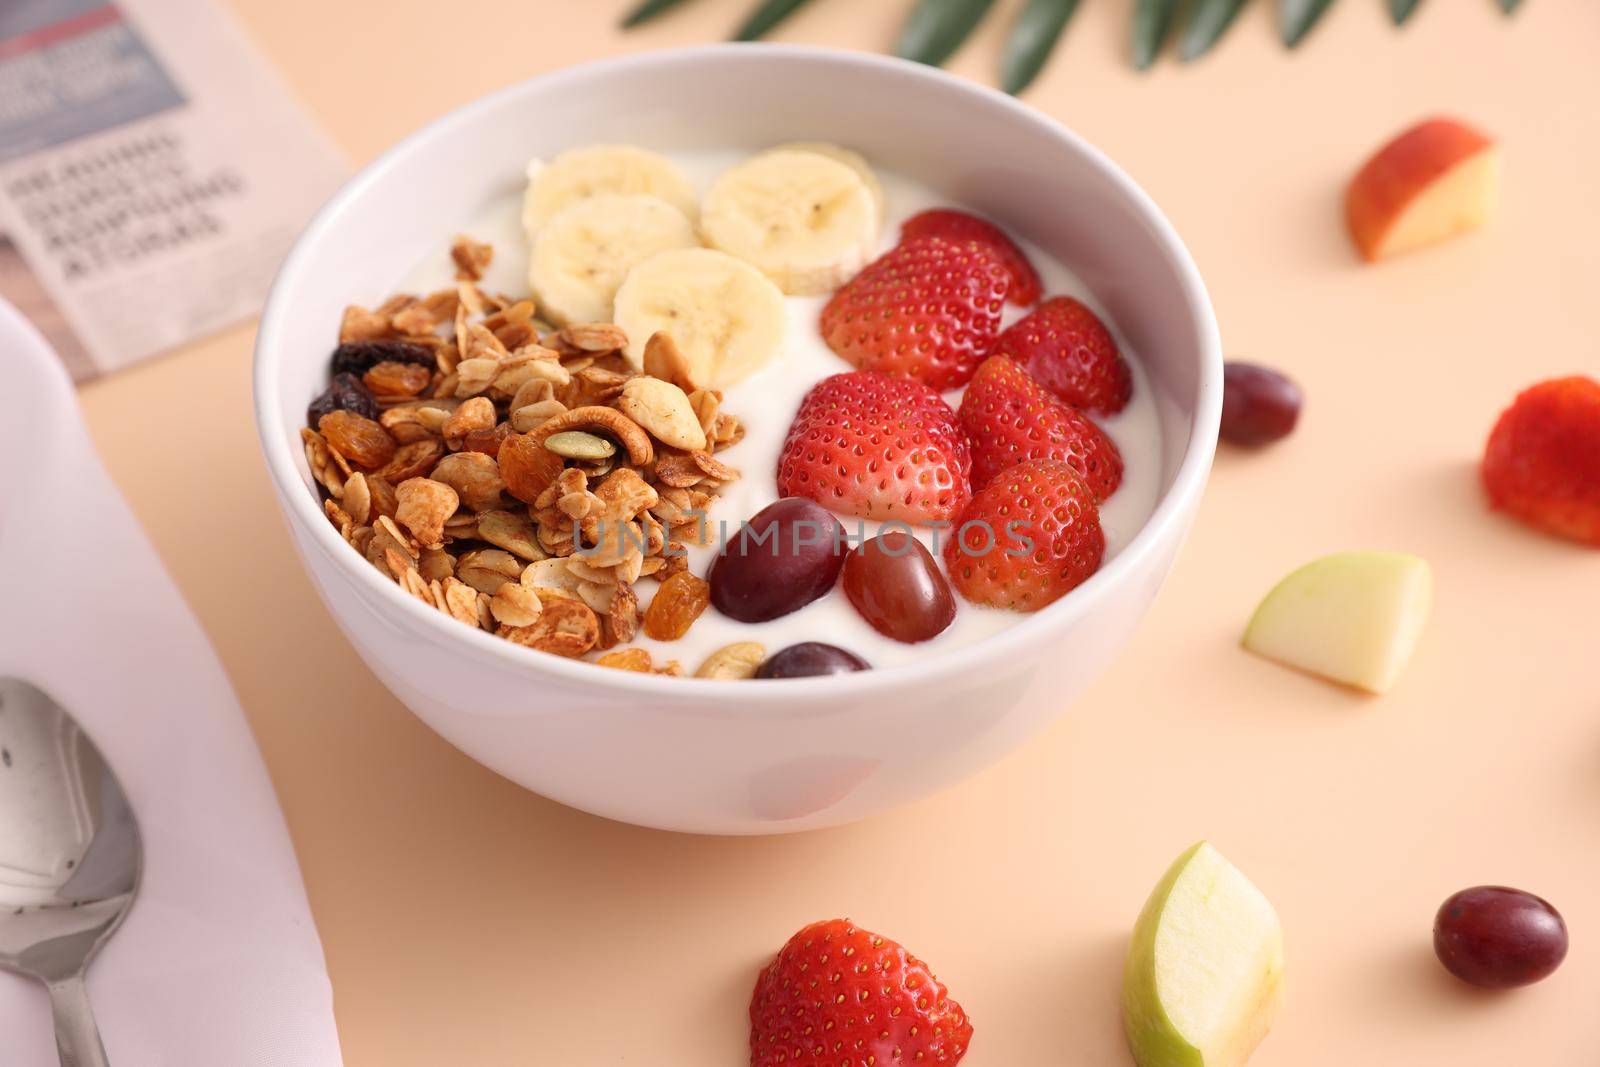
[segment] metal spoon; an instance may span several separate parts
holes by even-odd
[[[96,747],[68,713],[39,688],[15,678],[0,678],[0,967],[37,978],[48,987],[61,1067],[107,1067],[106,1055],[85,992],[84,973],[89,960],[126,915],[138,888],[142,853],[137,825],[125,794]]]

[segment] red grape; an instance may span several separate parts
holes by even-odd
[[[1494,886],[1482,886],[1460,891],[1444,902],[1437,915],[1434,930],[1434,948],[1440,960],[1451,973],[1472,984],[1490,988],[1505,988],[1532,984],[1550,975],[1566,957],[1569,936],[1563,919],[1553,906],[1537,896],[1518,890]]]
[[[757,670],[755,678],[791,678],[846,673],[871,669],[870,665],[858,656],[840,647],[820,642],[805,642],[781,649],[765,660]]]
[[[956,604],[949,585],[926,548],[910,533],[890,530],[866,541],[846,556],[841,576],[842,589],[860,614],[874,629],[899,642],[914,643],[930,639],[945,630],[955,618]]]
[[[1292,380],[1271,368],[1244,362],[1227,362],[1224,367],[1224,388],[1220,435],[1225,440],[1240,445],[1257,446],[1276,441],[1288,435],[1295,428],[1303,402],[1302,391]]]
[[[826,508],[806,498],[790,497],[778,500],[755,514],[726,544],[708,572],[712,604],[722,613],[741,622],[762,622],[791,613],[830,591],[843,564],[844,532],[837,519]]]

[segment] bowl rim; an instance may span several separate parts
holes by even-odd
[[[320,209],[298,237],[274,278],[256,333],[252,377],[257,432],[274,488],[294,521],[310,530],[310,541],[375,602],[394,610],[389,622],[421,628],[433,644],[516,671],[541,674],[611,693],[678,698],[672,703],[724,699],[801,702],[823,697],[848,698],[934,682],[992,662],[997,654],[1015,657],[1044,642],[1066,621],[1088,616],[1170,538],[1181,539],[1214,459],[1221,406],[1222,358],[1217,321],[1198,268],[1173,226],[1145,191],[1104,153],[1064,125],[1011,96],[930,66],[891,57],[822,46],[761,43],[715,43],[650,51],[592,61],[535,76],[476,99],[436,117],[361,168]],[[1197,400],[1192,429],[1171,484],[1131,541],[1078,588],[1025,620],[941,656],[846,674],[729,685],[724,681],[601,669],[591,662],[537,653],[480,630],[471,630],[415,599],[348,548],[298,474],[295,448],[279,429],[284,424],[275,382],[283,346],[277,342],[288,314],[284,282],[306,268],[316,247],[351,203],[443,133],[532,90],[549,91],[627,71],[660,71],[755,54],[775,60],[862,68],[946,90],[978,95],[1042,135],[1064,141],[1131,203],[1177,271],[1181,293],[1201,334]]]

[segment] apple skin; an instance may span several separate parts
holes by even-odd
[[[1466,124],[1450,118],[1435,118],[1423,122],[1399,134],[1369,159],[1350,182],[1345,197],[1346,222],[1352,238],[1362,256],[1370,262],[1442,240],[1482,224],[1492,206],[1498,183],[1498,148],[1488,136]],[[1410,211],[1429,212],[1429,221],[1418,227],[1414,222],[1411,234],[1400,234],[1400,225]],[[1441,185],[1452,172],[1463,166],[1477,167],[1468,180],[1456,186]],[[1426,203],[1430,193],[1445,198],[1437,204]]]
[[[1269,948],[1267,972],[1262,976],[1254,1010],[1241,1020],[1241,1026],[1224,1046],[1212,1050],[1211,1056],[1188,1040],[1162,1006],[1157,977],[1157,942],[1165,908],[1176,886],[1197,858],[1230,872],[1264,902],[1265,898],[1207,842],[1199,842],[1179,856],[1154,888],[1135,925],[1124,975],[1123,1021],[1128,1044],[1138,1067],[1241,1067],[1269,1032],[1281,1005],[1283,985],[1282,933],[1273,914],[1275,941]]]

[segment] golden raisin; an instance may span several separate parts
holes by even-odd
[[[500,446],[497,457],[502,480],[511,496],[530,504],[535,503],[540,495],[560,474],[564,466],[563,459],[543,446],[542,442],[531,435],[514,433],[507,436]]]
[[[682,571],[673,575],[662,583],[645,612],[643,626],[645,633],[655,640],[677,640],[686,634],[695,620],[704,612],[710,601],[710,587],[708,582],[686,571]]]
[[[370,470],[382,467],[394,457],[397,443],[378,422],[346,410],[334,410],[319,419],[318,428],[328,443],[353,465]]]
[[[649,652],[642,648],[630,647],[611,652],[599,657],[595,662],[600,666],[630,671],[648,673],[652,671],[653,665]]]
[[[376,398],[397,399],[416,397],[431,383],[432,375],[428,368],[414,364],[387,360],[376,364],[363,375],[362,381]]]
[[[511,431],[510,424],[504,422],[487,429],[476,429],[469,432],[462,438],[461,451],[479,452],[492,457],[497,457],[501,446]]]

